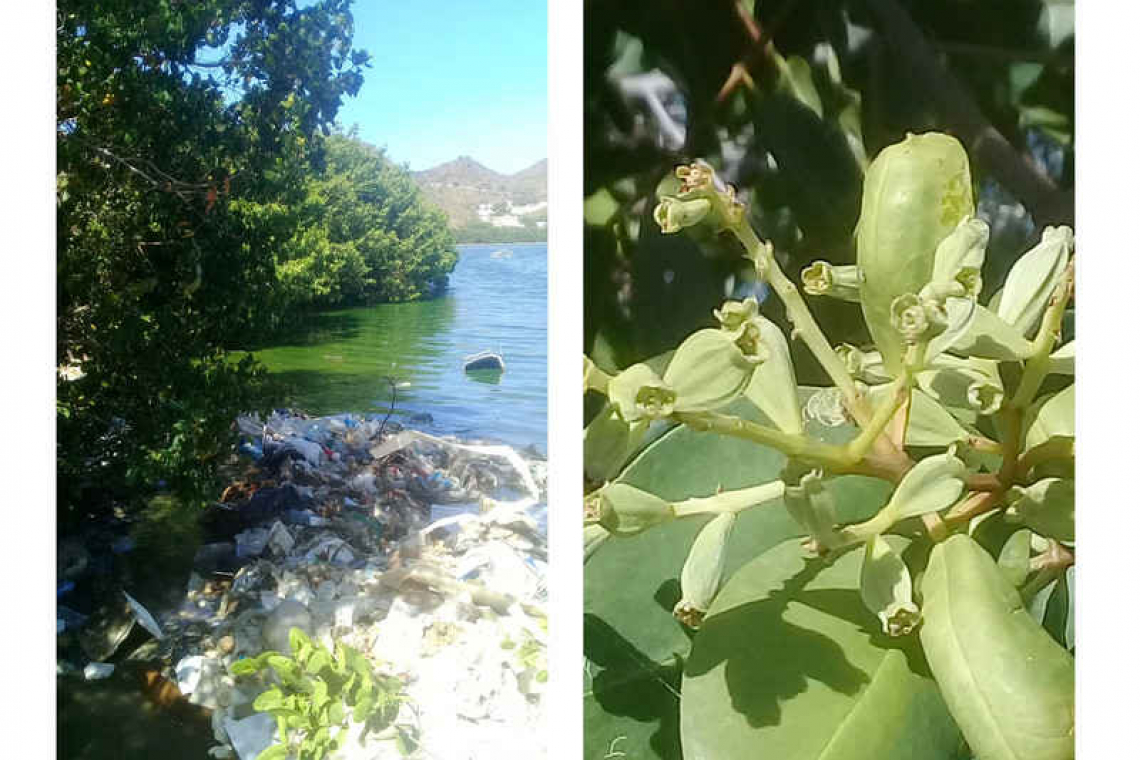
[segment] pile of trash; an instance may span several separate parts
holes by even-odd
[[[545,461],[524,458],[509,446],[460,443],[408,429],[390,433],[381,419],[349,415],[315,418],[276,411],[267,421],[244,416],[237,422],[244,439],[240,449],[257,464],[251,476],[231,485],[203,520],[208,536],[198,550],[182,605],[155,616],[128,596],[134,618],[155,636],[148,654],[167,664],[164,674],[189,703],[209,711],[216,741],[213,757],[251,760],[277,740],[274,717],[254,710],[251,703],[266,686],[263,680],[231,676],[232,663],[270,649],[289,653],[288,630],[297,626],[331,650],[337,641],[366,655],[378,671],[401,678],[408,698],[396,722],[411,730],[413,758],[531,758],[545,755],[542,702],[546,677],[546,572]],[[380,732],[347,744],[333,758],[402,758],[394,732]],[[109,665],[92,661],[86,677],[103,677]]]

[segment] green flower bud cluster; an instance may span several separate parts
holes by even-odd
[[[674,176],[681,181],[675,195],[663,195],[652,213],[663,234],[671,234],[705,223],[717,232],[739,225],[743,220],[743,205],[736,198],[734,187],[721,182],[712,168],[706,162],[698,161],[691,164],[677,167]]]
[[[681,573],[682,596],[672,614],[691,629],[701,626],[722,584],[726,552],[740,513],[782,501],[808,554],[829,571],[843,565],[845,550],[863,544],[857,585],[871,625],[893,638],[913,634],[964,737],[979,757],[1008,753],[990,718],[991,707],[1021,721],[1021,695],[1005,681],[1038,690],[1026,703],[1070,704],[1048,689],[1071,676],[1071,656],[1054,650],[1040,624],[1056,605],[1033,601],[1070,573],[1074,562],[1074,386],[1075,342],[1060,343],[1073,288],[1075,238],[1070,227],[1047,227],[1036,244],[1016,260],[1003,282],[982,283],[990,227],[976,216],[969,163],[964,148],[949,134],[912,135],[882,151],[866,169],[854,265],[815,261],[800,273],[803,294],[858,303],[870,334],[866,343],[834,345],[823,332],[796,285],[783,274],[773,248],[744,222],[743,208],[701,161],[678,169],[654,214],[665,234],[699,226],[733,233],[781,308],[787,329],[764,315],[756,298],[726,301],[714,311],[715,326],[697,330],[682,341],[661,373],[637,363],[611,378],[586,362],[584,387],[606,393],[610,404],[586,427],[587,472],[604,485],[587,496],[584,543],[589,556],[610,537],[626,537],[705,513],[714,515],[696,535]],[[638,488],[624,482],[616,462],[628,454],[652,420],[667,419],[702,435],[673,439],[699,446],[719,435],[776,450],[786,458],[778,479],[741,473],[751,486],[670,502],[651,493],[643,478],[654,451],[646,448],[638,458]],[[799,339],[833,383],[821,388],[800,388],[788,340]],[[997,566],[981,543],[1007,522],[1017,526]],[[890,483],[890,496],[869,505],[848,475]],[[1049,661],[1048,678],[1040,677],[1035,664],[1019,660],[1020,641]],[[1017,755],[1031,756],[1045,733],[1025,728]],[[1071,749],[1071,736],[1047,736],[1059,760]],[[988,620],[984,632],[959,610],[970,608]],[[963,677],[963,660],[988,664]],[[1041,612],[1035,622],[1022,607],[1022,598]]]

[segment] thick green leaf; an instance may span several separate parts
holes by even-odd
[[[605,756],[613,739],[628,734],[629,741],[618,743],[631,757],[648,754],[643,742],[647,732],[653,735],[652,751],[665,758],[679,742],[675,735],[677,701],[653,674],[672,667],[676,655],[688,652],[690,636],[672,616],[673,605],[680,599],[679,575],[695,536],[708,518],[678,519],[630,538],[610,538],[595,550],[585,570],[586,647],[589,673],[586,710],[600,716],[587,721],[587,756]],[[649,490],[671,501],[713,494],[720,486],[727,490],[756,486],[776,479],[786,460],[781,453],[749,442],[675,427],[646,447],[616,481]],[[781,541],[804,534],[779,501],[739,514],[725,561],[726,577],[761,552]],[[888,497],[890,486],[884,481],[849,475],[827,483],[836,498],[838,517],[845,522],[869,518]],[[856,433],[849,425],[831,429],[811,422],[808,434],[839,444]],[[629,692],[632,678],[651,684],[660,698],[641,703],[621,696]],[[741,400],[725,411],[742,417],[771,424],[754,405]],[[632,729],[649,721],[656,722],[657,728]],[[612,723],[601,718],[608,714]]]
[[[274,686],[260,694],[254,701],[253,705],[254,709],[262,712],[272,710],[281,707],[283,700],[283,695],[279,688]]]
[[[1004,545],[998,560],[999,566],[1010,582],[1016,587],[1023,586],[1029,573],[1030,546],[1032,533],[1029,529],[1022,529],[1015,532]]]
[[[256,760],[284,760],[290,755],[288,745],[282,744],[275,744],[265,749],[257,756]]]
[[[878,619],[861,602],[859,588],[862,551],[848,552],[830,564],[820,559],[806,559],[798,541],[780,543],[741,569],[721,591],[696,639],[686,667],[682,691],[681,733],[685,758],[760,758],[844,760],[882,758],[946,760],[959,745],[959,736],[933,681],[928,677],[915,638],[890,639],[881,633]],[[900,551],[907,540],[890,536],[887,541]]]
[[[1032,448],[1053,439],[1075,437],[1074,407],[1075,403],[1075,383],[1034,405],[1030,410],[1025,444],[1025,448]]]
[[[952,714],[979,760],[1072,760],[1074,753],[1074,671],[1072,657],[1033,620],[1017,592],[987,552],[966,535],[955,535],[934,547],[922,585],[924,622],[920,635],[925,653]]]
[[[292,627],[289,631],[288,637],[292,654],[298,661],[303,661],[303,657],[298,656],[306,645],[312,646],[312,642],[303,630],[297,627]]]

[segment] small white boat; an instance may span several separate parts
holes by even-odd
[[[489,258],[496,259],[500,259],[511,258],[514,254],[510,251],[505,249],[501,249],[491,253]]]
[[[500,354],[488,350],[463,358],[465,372],[480,371],[490,371],[501,372],[505,371],[505,362]]]

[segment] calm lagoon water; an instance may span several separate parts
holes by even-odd
[[[304,327],[280,339],[278,344],[255,353],[282,385],[285,394],[275,403],[322,415],[345,412],[386,414],[392,396],[386,375],[407,386],[398,387],[394,419],[403,422],[416,413],[431,414],[432,423],[413,422],[418,429],[546,450],[547,378],[547,245],[543,244],[460,245],[458,262],[445,294],[434,300],[327,312],[314,315]],[[463,357],[488,349],[503,354],[507,370],[500,377],[464,374]]]

